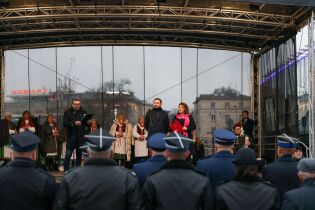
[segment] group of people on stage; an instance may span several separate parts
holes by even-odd
[[[4,116],[4,120],[0,120],[2,122],[0,126],[2,135],[1,136],[1,140],[0,157],[6,159],[12,159],[12,151],[10,145],[9,137],[18,133],[30,132],[35,133],[42,138],[40,147],[35,154],[36,159],[40,155],[44,155],[45,159],[45,165],[48,170],[57,170],[57,162],[56,164],[57,156],[57,140],[59,137],[59,131],[55,122],[54,115],[48,115],[44,123],[40,126],[36,126],[35,120],[32,117],[29,111],[24,111],[19,121],[15,124],[12,120],[12,113],[7,112]]]
[[[131,159],[133,158],[135,162],[148,159],[150,155],[147,145],[147,139],[153,134],[158,132],[167,133],[175,131],[175,130],[186,137],[193,138],[193,133],[196,128],[195,122],[192,116],[189,112],[188,106],[184,103],[180,103],[178,107],[178,112],[174,117],[171,123],[169,121],[168,113],[161,108],[162,104],[162,99],[156,98],[153,102],[153,108],[147,112],[145,116],[139,116],[137,124],[133,126],[128,120],[124,113],[118,113],[109,131],[111,135],[119,139],[113,143],[113,158],[117,161],[120,166],[131,168],[130,163]],[[64,164],[64,169],[66,173],[70,168],[70,158],[74,150],[76,150],[76,164],[77,166],[81,165],[82,153],[80,146],[82,146],[86,140],[84,136],[87,127],[94,128],[93,124],[98,125],[96,120],[86,120],[84,125],[80,120],[88,113],[81,107],[81,103],[78,98],[74,98],[72,102],[72,107],[64,112],[63,124],[67,129],[67,146]],[[190,148],[192,154],[199,153],[193,156],[197,162],[196,158],[200,153],[204,154],[204,149],[200,140],[195,144],[191,143]],[[89,133],[94,133],[99,126],[97,126],[94,130],[90,130]]]
[[[124,113],[119,113],[108,132],[99,126],[96,120],[88,118],[88,113],[82,109],[79,98],[73,98],[71,109],[65,110],[63,123],[67,130],[67,137],[64,167],[65,174],[59,187],[52,176],[45,171],[38,168],[35,162],[36,156],[36,146],[42,141],[34,132],[36,131],[29,113],[24,116],[16,128],[10,130],[17,132],[11,136],[11,143],[13,161],[0,169],[0,209],[53,209],[57,210],[72,209],[129,209],[166,210],[170,209],[205,210],[247,209],[260,210],[281,209],[285,210],[298,209],[315,209],[315,203],[312,199],[315,195],[315,159],[301,158],[300,153],[296,152],[297,139],[285,134],[277,136],[277,153],[278,159],[273,163],[265,165],[256,156],[254,148],[255,143],[251,134],[254,124],[248,117],[248,112],[244,111],[241,124],[235,124],[233,131],[217,128],[213,133],[215,150],[214,155],[200,158],[194,167],[190,159],[192,153],[194,132],[196,127],[193,117],[189,114],[187,104],[179,103],[178,113],[169,124],[168,113],[161,108],[162,102],[159,98],[154,99],[153,108],[144,116],[140,116],[137,124],[133,126],[128,122]],[[47,121],[40,130],[55,141],[59,134],[54,123],[53,117],[48,116]],[[135,146],[134,154],[139,161],[134,164],[131,171],[124,167],[131,157],[131,145]],[[70,160],[74,150],[76,150],[76,167],[70,170]],[[84,164],[81,164],[83,150]],[[47,144],[47,148],[54,146]]]

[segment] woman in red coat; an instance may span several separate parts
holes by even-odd
[[[185,136],[186,137],[193,139],[193,133],[196,128],[196,125],[194,120],[191,114],[189,114],[189,110],[187,104],[182,102],[178,105],[178,112],[174,117],[170,126],[171,133],[172,132],[176,131],[179,133]]]

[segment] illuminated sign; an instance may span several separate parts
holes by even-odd
[[[11,90],[11,94],[14,95],[21,95],[36,94],[47,94],[48,92],[49,91],[45,88],[41,89],[35,89],[27,90],[29,89],[21,90]]]

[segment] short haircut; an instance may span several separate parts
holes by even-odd
[[[249,115],[249,112],[246,110],[242,111],[242,113],[247,113],[245,114]]]
[[[73,97],[72,99],[72,103],[75,101],[80,101],[79,97]]]
[[[159,98],[154,98],[154,100],[152,101],[159,100],[161,104],[162,102],[163,101]]]

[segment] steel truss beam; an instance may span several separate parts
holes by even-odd
[[[190,36],[167,35],[135,34],[130,34],[126,35],[118,33],[116,34],[89,34],[74,36],[76,35],[59,35],[56,37],[55,35],[49,36],[30,37],[27,39],[22,38],[7,40],[6,45],[3,49],[21,49],[49,47],[64,46],[71,46],[94,45],[143,45],[166,46],[196,47],[198,48],[217,49],[230,50],[248,52],[254,49],[248,47],[246,48],[243,47],[245,41],[235,40],[223,40],[218,38],[214,38],[206,37],[202,39],[200,37]],[[250,42],[246,41],[249,46],[255,44]]]
[[[25,45],[28,42],[34,45],[34,40],[38,40],[40,45],[44,43],[41,40],[47,39],[44,37],[56,37],[48,45],[56,42],[60,42],[64,35],[69,35],[76,36],[75,40],[90,37],[90,34],[106,34],[113,37],[119,32],[127,36],[127,34],[131,34],[127,40],[134,39],[132,34],[142,34],[144,41],[152,41],[150,37],[154,35],[158,40],[161,35],[173,36],[174,35],[178,36],[176,43],[178,43],[185,37],[195,37],[195,41],[200,45],[206,44],[217,45],[216,41],[209,43],[209,40],[222,40],[220,46],[225,46],[226,49],[229,43],[232,49],[239,49],[243,43],[241,51],[249,51],[260,48],[267,43],[284,39],[283,30],[294,30],[296,26],[296,18],[306,11],[301,10],[292,16],[236,10],[187,7],[186,2],[183,7],[161,6],[135,6],[119,5],[111,6],[107,5],[87,6],[61,6],[41,7],[0,9],[0,40],[4,46],[8,45],[16,48],[19,44]],[[253,43],[250,45],[246,42]]]

